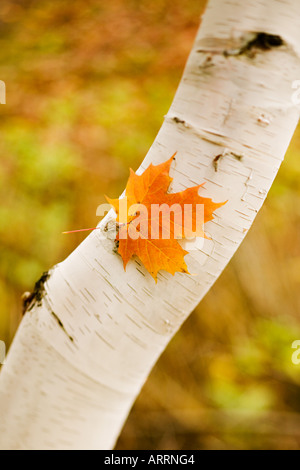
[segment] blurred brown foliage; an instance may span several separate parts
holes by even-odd
[[[67,256],[83,238],[81,234],[63,237],[62,230],[93,226],[96,222],[95,209],[104,199],[104,194],[117,195],[124,189],[130,167],[137,168],[152,142],[171,103],[196,32],[205,1],[155,0],[112,0],[108,2],[93,0],[39,0],[2,0],[0,6],[0,77],[7,85],[7,104],[0,107],[0,241],[0,339],[10,342],[21,319],[21,293],[30,289],[44,271]],[[264,206],[241,248],[221,277],[173,340],[157,364],[136,403],[120,437],[117,449],[299,449],[300,443],[300,367],[292,363],[292,342],[300,338],[300,163],[297,157],[300,147],[300,132],[297,131],[282,167]]]

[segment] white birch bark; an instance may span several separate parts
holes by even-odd
[[[292,101],[292,82],[300,77],[300,12],[298,0],[211,0],[205,14],[174,101],[161,129],[139,170],[140,174],[152,162],[156,164],[165,161],[177,150],[176,162],[171,171],[173,192],[205,182],[201,194],[217,201],[229,200],[226,205],[217,211],[215,219],[206,226],[213,241],[206,240],[202,250],[194,250],[185,258],[191,275],[177,273],[174,277],[164,272],[159,274],[157,285],[137,260],[130,262],[125,273],[121,259],[113,250],[113,242],[101,239],[101,231],[95,231],[63,262],[54,267],[45,286],[46,291],[42,302],[25,315],[0,376],[0,449],[108,449],[113,447],[130,409],[155,362],[179,327],[213,284],[244,238],[264,200],[277,172],[298,121],[299,111]],[[284,44],[261,48],[253,42],[256,33],[280,36]],[[221,154],[216,172],[212,161]]]

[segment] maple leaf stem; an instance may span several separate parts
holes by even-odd
[[[94,228],[78,229],[79,230],[65,231],[61,233],[63,234],[67,234],[80,232],[87,231],[92,231],[98,229],[100,229],[100,227],[96,227]]]
[[[82,232],[87,231],[91,231],[99,229],[101,229],[101,227],[93,227],[95,228],[90,228],[80,229],[68,231],[63,231],[62,234],[68,234]],[[131,222],[123,223],[116,222],[116,225],[120,227],[126,225],[130,223]]]

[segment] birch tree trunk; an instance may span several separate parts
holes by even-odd
[[[206,226],[213,241],[206,240],[202,249],[193,248],[185,260],[192,275],[177,273],[174,277],[164,272],[159,274],[157,285],[138,260],[131,261],[124,273],[121,257],[113,251],[113,241],[104,238],[103,229],[111,213],[101,223],[102,230],[95,231],[64,261],[56,266],[42,279],[34,307],[23,318],[0,377],[0,449],[108,449],[113,447],[131,407],[154,364],[180,326],[216,280],[244,238],[262,204],[279,168],[299,118],[299,110],[292,100],[292,82],[300,77],[300,13],[298,0],[210,0],[173,103],[152,146],[138,171],[142,172],[150,163],[160,164],[177,151],[176,162],[171,171],[173,192],[205,182],[201,195],[211,197],[216,201],[228,200],[227,204],[218,210],[214,220]]]

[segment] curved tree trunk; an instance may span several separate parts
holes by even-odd
[[[216,201],[228,200],[227,204],[217,211],[215,219],[206,226],[213,241],[206,240],[201,251],[195,246],[185,258],[191,275],[177,273],[174,277],[164,272],[159,274],[157,285],[137,260],[130,262],[124,273],[121,257],[113,251],[114,242],[103,238],[104,232],[95,231],[63,262],[54,267],[37,286],[34,306],[25,316],[19,329],[0,377],[0,449],[105,449],[113,447],[130,409],[155,362],[177,330],[219,276],[245,236],[264,200],[277,172],[298,121],[299,113],[291,98],[293,81],[300,78],[300,16],[298,0],[211,0],[206,12],[173,103],[161,129],[139,170],[140,174],[152,161],[155,165],[166,160],[177,150],[176,164],[171,171],[173,192],[205,182],[201,195],[211,197]],[[105,227],[107,216],[100,226]]]

